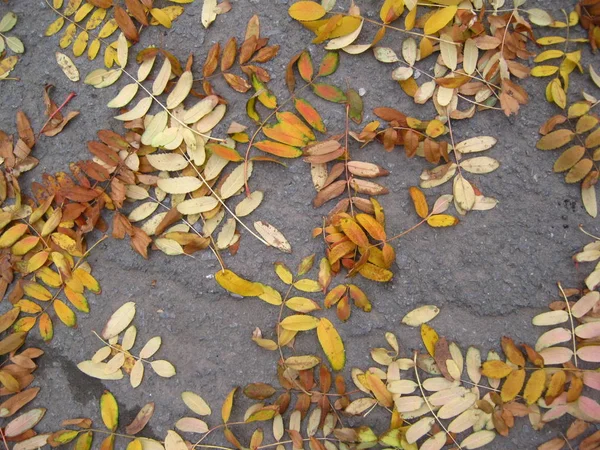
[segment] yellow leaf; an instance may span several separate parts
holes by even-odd
[[[504,402],[508,402],[513,400],[519,393],[523,387],[525,379],[526,373],[524,369],[520,369],[514,371],[509,374],[502,388],[501,393],[501,397]]]
[[[422,324],[420,329],[421,337],[426,348],[429,354],[433,357],[435,352],[435,346],[438,340],[439,340],[439,336],[437,332],[430,326],[426,324]]]
[[[453,5],[440,9],[430,16],[425,23],[424,28],[425,34],[429,35],[433,34],[437,32],[446,26],[454,17],[457,11],[457,5]]]
[[[74,313],[65,303],[60,300],[56,299],[53,304],[54,310],[59,318],[66,326],[70,327],[74,327],[76,324],[76,317]]]
[[[282,328],[292,331],[306,331],[311,330],[317,327],[319,323],[319,319],[315,317],[308,315],[292,315],[283,319],[280,324]]]
[[[6,248],[10,247],[18,241],[21,237],[27,230],[28,226],[27,224],[18,224],[13,226],[4,232],[0,238],[0,248]]]
[[[380,18],[382,22],[387,23],[392,22],[402,15],[404,8],[404,0],[385,0],[383,5],[380,11]]]
[[[355,244],[360,247],[366,247],[370,244],[368,238],[362,228],[358,225],[354,219],[348,217],[340,219],[340,225],[344,234]]]
[[[296,20],[301,21],[310,21],[317,20],[321,18],[326,14],[326,10],[320,4],[313,1],[298,1],[290,6],[288,10],[289,15]]]
[[[153,18],[157,20],[158,24],[159,23],[166,28],[171,28],[172,23],[171,19],[168,14],[164,11],[158,8],[151,8],[150,12]]]
[[[231,271],[229,270],[221,270],[215,274],[215,278],[218,284],[226,290],[235,294],[243,296],[260,296],[264,291],[261,285],[258,283],[251,282],[240,277]]]
[[[46,288],[37,283],[32,282],[28,281],[23,284],[23,289],[25,294],[37,300],[43,301],[47,301],[51,299],[53,295]]]
[[[101,397],[100,402],[100,406],[102,419],[104,424],[108,429],[112,431],[116,430],[118,425],[119,413],[118,405],[116,400],[113,394],[109,391],[105,390]]]
[[[432,227],[446,227],[453,226],[459,223],[459,221],[456,217],[446,214],[439,214],[430,216],[427,220],[428,225]]]
[[[284,283],[288,284],[288,285],[292,283],[293,279],[293,275],[292,272],[282,263],[279,262],[275,263],[275,271],[278,276]]]
[[[388,408],[393,407],[393,402],[392,395],[387,389],[384,383],[375,375],[368,371],[365,373],[365,377],[370,389],[373,393],[380,404]]]
[[[343,369],[346,361],[345,351],[343,342],[339,334],[331,322],[327,318],[322,318],[317,327],[317,335],[322,348],[330,363],[333,370],[339,371]]]
[[[428,206],[425,195],[423,193],[418,187],[413,186],[409,188],[409,193],[413,202],[417,215],[422,218],[426,218],[428,216],[429,212]]]
[[[98,282],[92,275],[81,268],[77,268],[73,273],[73,274],[81,283],[85,288],[98,295],[101,291],[101,288]]]
[[[45,32],[45,36],[51,36],[55,34],[59,31],[61,30],[64,25],[65,22],[63,17],[58,17],[57,19],[48,26]]]
[[[230,391],[223,404],[221,412],[221,415],[224,423],[228,422],[228,421],[230,417],[233,405],[234,397],[235,391],[236,393],[237,388],[234,388],[234,389]]]
[[[489,378],[498,379],[507,377],[513,370],[513,368],[504,362],[499,360],[489,360],[483,363],[481,374]]]
[[[546,373],[544,369],[539,369],[532,373],[527,383],[524,391],[523,396],[529,406],[534,403],[541,397],[545,387],[546,377]]]
[[[566,40],[564,37],[560,36],[545,36],[547,37],[538,38],[536,42],[541,45],[552,45],[565,42]]]
[[[550,76],[556,73],[559,69],[557,66],[547,65],[538,65],[540,66],[536,66],[531,70],[530,74],[533,76],[538,77],[543,77]]]
[[[50,317],[47,313],[42,313],[42,315],[40,316],[38,325],[41,337],[46,342],[51,340],[53,336],[53,326],[52,321]]]
[[[309,279],[300,279],[294,283],[294,287],[299,290],[305,292],[319,292],[321,291],[321,287],[318,283],[317,281]]]
[[[318,357],[311,355],[299,355],[297,356],[291,356],[285,360],[285,366],[286,366],[294,370],[305,370],[310,369],[314,367],[320,363],[320,359]]]

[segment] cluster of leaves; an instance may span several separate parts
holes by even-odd
[[[382,142],[386,150],[391,151],[397,146],[403,146],[407,157],[419,156],[424,157],[427,162],[440,165],[432,169],[425,169],[420,176],[420,187],[426,189],[437,187],[453,179],[452,197],[447,199],[453,202],[456,210],[461,216],[472,210],[484,211],[496,207],[497,201],[493,198],[485,197],[477,187],[463,176],[463,171],[477,175],[490,173],[498,168],[500,164],[496,159],[484,155],[462,160],[471,154],[490,150],[498,140],[492,136],[476,136],[457,143],[454,140],[450,120],[445,124],[437,119],[422,121],[389,107],[379,107],[373,111],[378,117],[389,123],[389,127],[379,130],[378,120],[368,124],[356,138],[363,143],[377,139]],[[434,140],[449,133],[450,142]]]
[[[598,180],[599,171],[596,163],[600,158],[600,130],[598,117],[592,113],[591,109],[599,103],[592,97],[587,100],[576,102],[569,106],[566,115],[562,114],[556,115],[551,118],[540,128],[540,132],[543,136],[538,140],[536,147],[541,150],[553,150],[560,149],[570,144],[575,144],[564,150],[554,163],[554,171],[559,173],[566,172],[565,179],[566,183],[581,183],[581,191],[582,201],[587,213],[593,217],[597,216],[596,184]],[[556,129],[559,125],[564,125],[564,127]]]
[[[151,450],[164,449],[163,445],[157,440],[134,436],[142,431],[154,414],[154,403],[148,403],[142,407],[132,422],[124,428],[127,435],[117,433],[120,417],[118,404],[114,395],[109,391],[104,391],[100,399],[100,416],[106,429],[92,429],[93,420],[89,418],[76,418],[63,421],[62,426],[67,427],[50,434],[40,435],[20,443],[20,447],[15,450],[32,450],[47,444],[53,447],[59,447],[75,440],[74,448],[78,450],[88,450],[92,448],[94,435],[104,436],[100,448],[105,449],[114,449],[117,436],[126,436],[131,440],[127,446],[127,450],[138,450],[147,449]]]
[[[566,28],[566,36],[545,36],[537,39],[537,44],[546,47],[550,47],[560,45],[564,45],[564,50],[554,48],[543,51],[534,58],[534,62],[538,63],[531,71],[531,75],[537,77],[546,77],[557,75],[546,85],[546,98],[548,102],[553,103],[563,109],[567,107],[567,95],[571,73],[576,69],[583,73],[583,68],[581,64],[581,50],[577,50],[572,52],[568,52],[569,43],[588,42],[587,38],[576,38],[570,37],[570,27],[576,26],[579,20],[579,16],[576,11],[572,11],[567,17],[568,23],[551,21],[548,14],[547,19],[537,23],[540,25],[545,25],[557,28]],[[549,63],[557,59],[561,59],[558,66]]]
[[[160,348],[162,344],[161,336],[156,336],[147,341],[137,356],[133,355],[130,350],[134,347],[137,335],[137,328],[131,324],[135,316],[136,311],[135,302],[127,302],[114,312],[103,329],[101,337],[96,335],[105,345],[96,352],[91,359],[78,364],[79,370],[92,377],[105,380],[119,380],[123,378],[123,370],[130,375],[130,383],[133,388],[138,387],[142,382],[145,370],[144,363],[148,363],[155,373],[162,377],[169,378],[175,375],[176,371],[173,365],[168,360],[149,360]],[[119,336],[122,332],[124,334],[119,345]]]
[[[18,56],[14,55],[7,56],[7,52],[6,47],[14,53],[17,54],[22,54],[25,50],[23,43],[18,37],[4,34],[13,29],[17,22],[17,16],[12,12],[8,12],[0,20],[0,80],[5,80],[16,65],[18,61]]]
[[[472,9],[457,6],[459,2],[434,2],[430,5],[419,5],[416,1],[390,0],[383,3],[380,12],[380,22],[361,15],[359,7],[353,4],[347,14],[333,14],[328,18],[324,18],[327,12],[320,4],[310,1],[295,2],[290,8],[289,14],[316,34],[315,44],[327,40],[326,49],[340,49],[350,54],[360,54],[372,48],[378,61],[402,65],[393,71],[392,77],[416,103],[423,104],[431,99],[438,112],[442,116],[458,119],[471,118],[478,109],[496,108],[497,102],[507,115],[517,113],[520,105],[527,103],[528,95],[524,89],[514,82],[512,77],[520,79],[529,76],[529,69],[516,59],[526,60],[532,55],[526,48],[527,40],[533,37],[532,26],[520,13],[518,6],[524,2],[516,2],[512,11],[499,14],[492,10],[493,14],[486,15],[482,2],[475,2]],[[387,30],[394,30],[411,36],[402,41],[402,60],[391,47],[376,47],[386,34]],[[416,68],[415,63],[422,60],[439,51],[433,76]],[[378,29],[370,44],[355,44],[365,24],[375,25]],[[533,8],[524,12],[530,15],[533,22],[541,10]],[[390,25],[404,15],[404,29]],[[418,9],[433,7],[434,11],[417,17]],[[466,110],[458,109],[459,99],[471,104]],[[415,79],[423,74],[429,81],[419,85]],[[417,28],[422,28],[424,33],[416,32]],[[412,36],[420,37],[419,44]],[[458,67],[462,61],[462,70]]]
[[[159,25],[170,29],[173,21],[183,13],[183,6],[175,5],[160,8],[154,7],[154,0],[125,0],[126,9],[111,0],[93,0],[84,2],[83,0],[52,0],[52,4],[47,0],[48,5],[60,16],[48,26],[45,32],[45,36],[52,36],[61,31],[68,21],[59,43],[60,48],[64,49],[71,47],[74,56],[79,57],[87,51],[88,60],[94,60],[100,52],[102,44],[113,35],[119,28],[129,41],[135,44],[139,39],[139,27]],[[104,51],[104,63],[108,69],[118,62],[117,49],[117,40],[111,42],[107,42]],[[194,2],[192,0],[168,0],[172,3],[181,4]]]
[[[581,0],[576,6],[576,10],[580,17],[582,27],[588,31],[588,37],[591,48],[596,51],[600,45],[600,28],[598,24],[600,15],[600,2],[597,0]]]
[[[52,207],[56,195],[37,190],[35,199],[23,196],[18,181],[18,175],[35,167],[39,163],[30,153],[36,139],[26,116],[20,111],[17,118],[18,139],[14,145],[12,136],[0,133],[0,151],[4,164],[3,170],[0,174],[0,197],[4,205],[2,213],[0,244],[2,251],[2,278],[0,282],[0,291],[3,297],[9,286],[13,286],[7,297],[16,309],[15,320],[21,312],[28,315],[17,320],[13,327],[15,331],[26,333],[37,324],[43,340],[52,340],[53,326],[50,307],[63,323],[70,327],[76,326],[76,315],[70,306],[58,297],[64,295],[71,305],[81,312],[89,312],[88,302],[84,294],[85,290],[96,294],[100,292],[100,286],[90,273],[91,269],[84,259],[87,254],[86,245],[83,236],[89,226],[84,218],[87,212],[59,204]],[[49,119],[41,129],[44,134],[52,136],[59,132],[76,112],[63,117],[45,91],[45,98],[48,109]]]

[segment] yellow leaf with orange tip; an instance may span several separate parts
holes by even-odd
[[[10,247],[18,241],[21,237],[27,230],[28,226],[27,224],[18,224],[13,226],[4,232],[0,238],[0,248],[6,248]]]
[[[233,405],[234,397],[235,391],[236,393],[237,388],[235,388],[230,391],[225,400],[222,406],[221,413],[222,419],[224,423],[228,422],[230,417]]]
[[[219,271],[215,274],[215,278],[218,284],[226,290],[232,293],[243,296],[260,296],[264,291],[261,285],[244,279],[240,277],[230,270],[227,269]]]
[[[439,214],[430,216],[427,220],[428,225],[432,227],[448,227],[453,226],[459,223],[459,219],[453,216],[446,214]]]
[[[36,318],[34,317],[23,317],[16,322],[13,327],[13,331],[16,332],[27,332],[32,329],[36,322]]]
[[[332,265],[336,263],[340,259],[351,252],[352,252],[356,249],[356,245],[350,241],[344,241],[334,246],[329,253],[328,256],[329,263]]]
[[[17,242],[12,246],[11,251],[14,255],[18,256],[22,256],[28,253],[32,249],[36,246],[40,239],[38,236],[27,236]]]
[[[340,220],[340,225],[345,235],[354,243],[359,247],[363,248],[368,246],[369,242],[368,238],[362,228],[358,225],[354,219],[350,218],[344,218]]]
[[[73,311],[65,303],[60,300],[56,299],[53,303],[54,310],[59,318],[66,326],[71,327],[75,327],[77,322],[76,317]]]
[[[518,369],[520,370],[515,370],[510,373],[504,383],[501,392],[501,396],[502,400],[506,403],[512,401],[520,392],[523,387],[525,381],[526,373],[524,369]]]
[[[513,367],[500,360],[490,360],[483,363],[481,373],[488,378],[497,379],[505,378],[513,371]]]
[[[314,107],[307,101],[301,98],[294,98],[294,105],[299,114],[316,130],[322,133],[326,133],[326,128],[324,124],[323,120],[320,115]]]
[[[425,23],[424,28],[424,34],[430,35],[436,33],[449,24],[456,14],[458,9],[456,5],[452,5],[447,7],[438,9],[435,13],[430,16]]]
[[[112,431],[116,430],[118,425],[119,415],[119,411],[117,402],[113,394],[109,391],[105,390],[101,397],[100,402],[101,416],[104,424],[108,429]]]
[[[253,145],[260,150],[273,155],[285,158],[294,158],[298,157],[302,155],[302,151],[298,148],[285,144],[273,141],[263,140],[264,141],[255,142]]]
[[[50,341],[53,337],[53,326],[52,321],[50,317],[47,313],[42,313],[39,319],[38,325],[41,337],[46,342]]]
[[[65,287],[64,291],[67,298],[72,305],[80,311],[87,313],[90,311],[88,302],[86,298],[80,293],[74,291],[68,287]]]
[[[313,1],[298,1],[290,6],[288,10],[288,14],[294,19],[300,21],[311,21],[320,19],[326,14],[326,10],[320,4]]]
[[[52,233],[51,236],[52,241],[61,248],[69,253],[73,256],[81,257],[83,255],[81,251],[78,250],[76,241],[70,237],[65,234],[61,233]]]
[[[402,15],[404,8],[404,0],[385,0],[383,5],[380,11],[380,20],[386,24],[392,22]]]
[[[528,405],[535,403],[541,396],[545,388],[546,376],[546,372],[544,369],[540,369],[533,372],[530,377],[527,383],[524,391],[523,396],[526,401]]]
[[[422,218],[426,218],[429,214],[429,210],[425,195],[423,193],[418,187],[413,186],[409,188],[409,193],[413,202],[417,215]]]
[[[41,251],[36,254],[30,258],[27,262],[27,273],[33,272],[40,268],[45,264],[49,257],[49,253],[45,251]]]
[[[387,389],[384,383],[375,375],[368,371],[365,373],[365,377],[370,389],[373,393],[378,402],[383,406],[389,408],[393,407],[393,402],[392,395]]]
[[[422,324],[420,330],[422,340],[429,354],[433,357],[435,353],[435,346],[439,339],[438,333],[430,326],[426,324]]]
[[[338,371],[344,368],[346,359],[345,350],[343,342],[339,334],[331,322],[325,318],[321,318],[317,327],[317,336],[322,348],[330,363],[333,370]]]

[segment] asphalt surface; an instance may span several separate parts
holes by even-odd
[[[539,125],[558,110],[544,101],[544,81],[529,78],[522,83],[532,98],[517,117],[508,118],[496,111],[481,112],[473,119],[456,124],[454,131],[458,140],[490,134],[499,138],[496,146],[486,154],[500,160],[501,168],[490,174],[470,177],[485,194],[500,200],[492,211],[471,213],[455,228],[438,230],[421,228],[395,243],[397,254],[393,281],[386,284],[359,282],[374,303],[371,314],[354,310],[350,321],[342,324],[328,311],[347,347],[347,381],[352,367],[368,368],[372,364],[368,349],[385,345],[384,333],[391,330],[398,336],[405,357],[421,346],[418,331],[399,325],[403,314],[421,304],[436,304],[442,311],[432,324],[438,332],[464,348],[475,344],[483,350],[498,349],[501,336],[509,335],[517,342],[534,342],[539,332],[531,326],[531,318],[557,297],[556,282],[579,287],[588,267],[576,268],[569,258],[590,239],[577,229],[580,223],[591,233],[598,233],[598,223],[583,211],[578,186],[566,185],[560,176],[552,173],[553,157],[535,149]],[[104,388],[114,392],[122,408],[122,423],[127,425],[143,404],[154,400],[157,410],[145,434],[161,438],[186,411],[178,395],[186,389],[201,394],[215,411],[208,424],[217,425],[221,402],[233,387],[259,381],[275,383],[276,354],[256,348],[249,337],[256,326],[271,338],[279,309],[256,299],[234,299],[217,286],[212,276],[220,266],[210,253],[197,254],[197,258],[169,257],[154,251],[146,262],[124,242],[108,239],[93,252],[89,261],[103,289],[102,295],[90,297],[91,314],[78,316],[79,326],[75,331],[58,326],[41,362],[42,391],[35,403],[50,409],[38,429],[57,429],[62,419],[91,415],[99,425],[98,400]],[[42,0],[12,1],[0,4],[0,15],[11,9],[20,19],[13,32],[22,39],[27,50],[13,74],[21,80],[0,83],[0,129],[11,132],[17,109],[25,110],[37,130],[44,123],[42,93],[45,84],[54,84],[54,98],[59,104],[72,90],[78,94],[68,107],[82,112],[58,137],[41,139],[33,153],[42,163],[28,179],[39,180],[43,171],[67,170],[69,162],[88,157],[86,145],[102,127],[122,132],[122,128],[105,105],[127,81],[102,90],[69,81],[56,64],[54,54],[58,49],[58,37],[45,38],[42,33],[56,17]],[[328,206],[316,209],[310,204],[314,194],[308,164],[296,159],[286,167],[256,164],[250,185],[265,192],[265,201],[249,219],[269,221],[279,228],[293,245],[293,255],[285,255],[263,246],[243,233],[239,253],[225,259],[230,268],[246,278],[283,288],[271,269],[276,260],[295,268],[301,258],[312,253],[322,254],[322,243],[311,238],[311,229],[320,224]],[[233,11],[219,17],[207,31],[200,24],[201,2],[197,0],[186,8],[171,30],[155,27],[145,30],[136,49],[155,44],[171,51],[183,60],[191,53],[195,55],[197,71],[209,47],[234,35],[242,39],[247,20],[255,13],[260,16],[263,35],[282,47],[278,57],[267,65],[274,79],[269,86],[283,99],[287,94],[283,77],[288,58],[309,45],[312,35],[287,16],[288,2],[248,0],[232,1]],[[140,388],[133,390],[126,381],[104,382],[84,376],[75,365],[91,357],[101,344],[91,331],[99,331],[113,311],[127,300],[137,302],[138,342],[156,335],[163,336],[163,345],[157,356],[174,362],[178,375],[167,380],[148,373]],[[377,62],[370,52],[359,56],[344,55],[333,81],[365,90],[365,122],[372,119],[373,107],[390,106],[422,119],[431,118],[432,106],[416,107],[390,77],[390,67]],[[362,149],[352,146],[353,157],[375,162],[392,172],[383,182],[391,193],[380,199],[386,211],[390,232],[401,232],[417,221],[407,190],[427,165],[422,159],[409,160],[398,150],[388,154],[378,143]],[[498,438],[490,449],[532,449],[555,434],[568,420],[535,434],[522,418],[509,439]],[[344,129],[344,108],[308,96],[334,133]],[[234,121],[250,124],[244,112],[245,97],[220,84],[218,89],[231,101],[224,124]],[[600,94],[584,75],[575,76],[571,91],[576,101],[581,90]],[[74,60],[82,75],[101,65],[84,57]],[[558,18],[565,1],[537,2]],[[368,16],[378,17],[376,1],[357,2]],[[316,349],[316,337],[306,335],[299,340],[298,349]],[[400,36],[390,34],[382,44],[398,48]],[[367,419],[384,431],[383,418],[375,415]],[[316,60],[324,53],[321,47],[309,47]],[[235,415],[241,416],[248,402],[241,399]],[[450,192],[450,185],[434,189],[435,194]],[[594,61],[590,53],[584,48],[584,61]]]

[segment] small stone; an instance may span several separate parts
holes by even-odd
[[[361,97],[365,95],[366,93],[366,89],[363,88],[359,88],[358,92]]]

